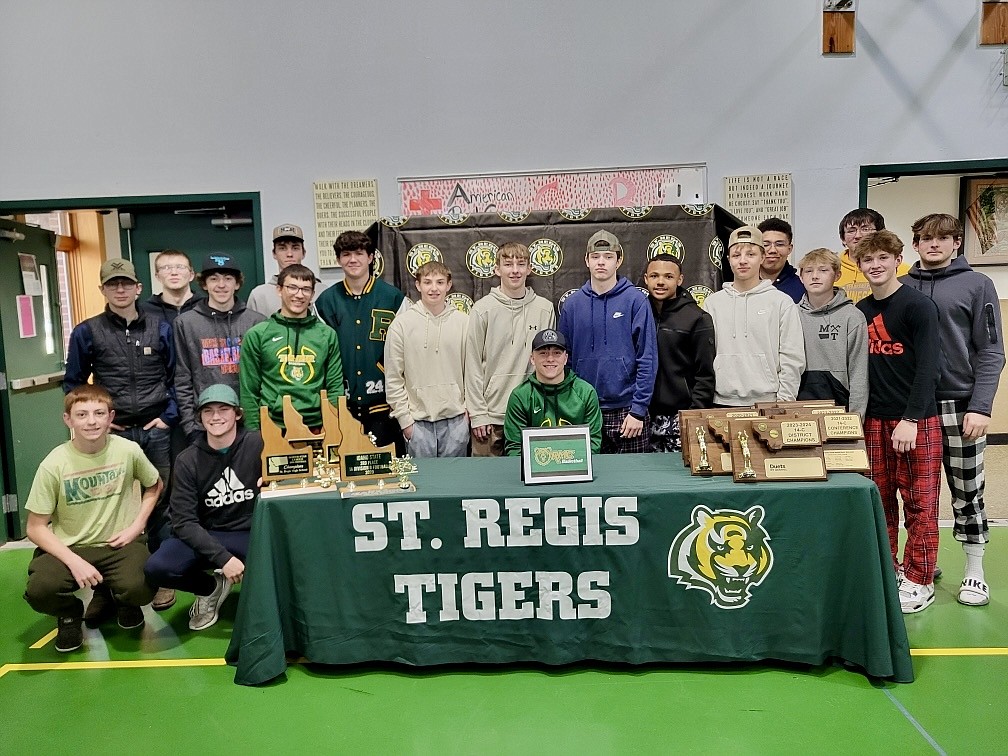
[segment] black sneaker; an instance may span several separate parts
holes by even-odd
[[[143,626],[145,622],[141,607],[134,606],[118,605],[117,620],[119,626],[124,629],[135,629]]]
[[[84,639],[82,625],[82,619],[73,617],[59,617],[57,624],[57,634],[55,642],[55,647],[57,651],[63,653],[72,652],[82,647]]]
[[[110,589],[101,584],[93,590],[93,596],[88,605],[83,617],[84,623],[88,628],[94,629],[107,622],[111,621],[116,612],[116,605]]]

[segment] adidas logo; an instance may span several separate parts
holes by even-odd
[[[901,355],[905,352],[905,347],[902,343],[893,341],[885,326],[881,312],[868,324],[869,348],[869,355],[884,355],[888,356]]]
[[[255,497],[255,492],[250,488],[245,486],[229,466],[223,472],[221,478],[216,481],[212,490],[205,499],[206,507],[215,508],[251,500]]]

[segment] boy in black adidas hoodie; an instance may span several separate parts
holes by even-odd
[[[648,262],[644,278],[649,294],[649,301],[657,327],[658,363],[657,377],[649,410],[651,415],[651,447],[656,453],[681,451],[678,411],[685,409],[712,407],[715,387],[713,364],[715,353],[715,336],[712,317],[700,308],[689,292],[681,289],[683,278],[680,262],[671,254],[658,254]]]
[[[215,384],[204,390],[198,400],[199,419],[206,431],[205,436],[180,454],[175,463],[170,509],[174,536],[164,541],[144,567],[150,585],[179,589],[195,594],[196,600],[190,611],[190,629],[203,630],[217,622],[219,610],[234,584],[242,581],[253,513],[261,474],[262,438],[258,432],[245,430],[236,426],[241,414],[237,393],[230,386]]]

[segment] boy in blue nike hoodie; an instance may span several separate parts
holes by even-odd
[[[589,239],[585,259],[590,275],[589,281],[565,301],[560,314],[558,329],[565,337],[569,346],[570,363],[575,373],[596,389],[603,415],[601,453],[642,453],[650,450],[650,433],[648,409],[652,397],[657,371],[657,342],[655,322],[646,296],[625,278],[617,276],[617,270],[623,259],[623,251],[617,236],[600,230]]]

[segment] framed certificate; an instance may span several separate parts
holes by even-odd
[[[593,481],[590,428],[586,425],[528,428],[522,430],[522,480],[526,485],[559,482],[580,482]]]

